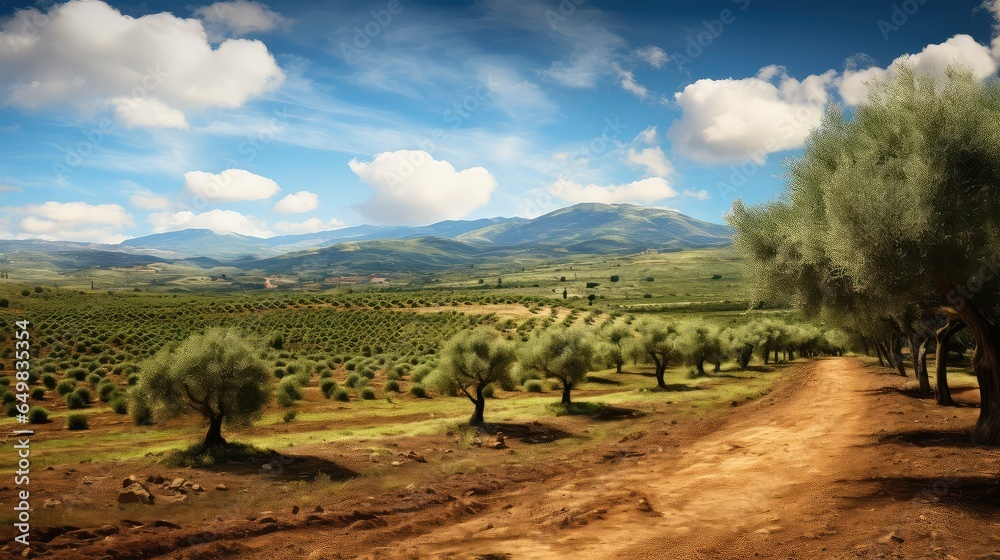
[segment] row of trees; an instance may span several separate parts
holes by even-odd
[[[736,228],[735,245],[742,251],[759,300],[786,300],[863,335],[880,356],[903,373],[902,348],[909,346],[924,395],[931,391],[926,368],[927,349],[936,342],[940,402],[949,404],[945,372],[948,342],[957,331],[966,329],[976,345],[971,361],[980,385],[980,414],[971,438],[978,444],[1000,445],[1000,274],[1000,116],[1000,84],[994,78],[981,83],[967,68],[950,68],[945,79],[902,66],[890,79],[871,84],[868,97],[847,118],[839,107],[831,107],[820,127],[812,133],[803,155],[789,164],[786,188],[780,199],[754,207],[735,202],[727,220]]]
[[[848,335],[835,329],[824,332],[812,325],[788,325],[772,320],[754,321],[738,327],[721,328],[704,322],[688,321],[677,322],[659,318],[646,318],[633,326],[623,323],[616,323],[597,331],[582,325],[550,327],[533,336],[519,348],[491,327],[481,327],[460,333],[448,342],[441,354],[441,363],[428,382],[446,394],[462,394],[475,406],[469,423],[476,425],[483,423],[487,388],[494,384],[509,390],[518,381],[538,375],[558,382],[562,389],[561,404],[571,405],[572,389],[585,380],[588,373],[604,367],[616,367],[619,374],[627,360],[654,366],[658,388],[666,389],[665,374],[668,367],[687,364],[700,375],[705,375],[705,363],[712,364],[717,373],[723,363],[732,359],[744,370],[756,353],[765,364],[783,354],[788,359],[826,354],[842,354],[849,343]]]
[[[723,328],[694,321],[677,322],[658,318],[646,318],[633,325],[620,321],[599,329],[583,325],[549,327],[531,336],[527,342],[512,342],[493,326],[481,326],[460,332],[445,344],[438,367],[425,381],[445,394],[463,395],[473,403],[472,426],[484,423],[485,402],[491,385],[510,390],[520,381],[540,376],[558,382],[562,388],[561,404],[571,405],[572,390],[586,379],[588,373],[606,367],[616,367],[619,373],[627,360],[654,366],[658,387],[666,388],[664,376],[668,367],[689,364],[700,376],[705,374],[704,363],[711,363],[718,372],[722,363],[732,359],[744,369],[756,353],[765,364],[783,353],[786,358],[842,353],[849,340],[838,330],[823,331],[810,325],[788,325],[772,320],[753,321],[738,327]],[[176,346],[165,348],[142,364],[137,383],[129,392],[133,417],[139,422],[193,412],[201,415],[209,425],[203,444],[208,449],[224,445],[222,426],[247,426],[258,418],[273,391],[271,370],[254,344],[232,329],[216,329],[192,336]]]

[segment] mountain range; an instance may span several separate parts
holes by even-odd
[[[132,238],[116,245],[31,240],[19,241],[0,241],[0,260],[7,254],[42,255],[47,262],[65,270],[101,266],[142,265],[157,261],[186,262],[206,269],[224,264],[246,270],[262,270],[273,273],[319,269],[364,272],[368,270],[405,271],[431,270],[517,255],[550,258],[560,255],[627,254],[651,250],[676,250],[729,244],[732,233],[730,226],[701,221],[673,210],[626,204],[582,203],[533,218],[495,218],[445,221],[420,227],[362,225],[323,232],[262,238],[202,229],[191,229]]]

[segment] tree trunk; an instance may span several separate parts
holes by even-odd
[[[695,364],[697,373],[700,377],[705,375],[704,364],[704,360],[700,359],[698,359]]]
[[[714,361],[714,368],[712,372],[717,373],[721,372],[721,363],[720,361],[716,361],[715,363]]]
[[[915,375],[919,382],[919,392],[920,398],[930,398],[931,394],[931,389],[928,374],[926,368],[926,346],[928,339],[925,335],[921,340],[915,334],[911,334],[907,337],[910,349],[911,359]]]
[[[959,319],[953,319],[935,331],[936,346],[936,354],[935,359],[937,392],[936,390],[937,404],[945,406],[954,406],[955,403],[950,394],[950,390],[947,377],[947,366],[948,346],[952,337],[961,330],[965,328],[964,323]]]
[[[622,373],[623,366],[623,362],[619,361],[617,361],[616,364],[616,373]]]
[[[207,449],[215,448],[226,444],[225,439],[221,436],[222,415],[218,415],[216,416],[210,417],[210,425],[204,441],[204,447]]]
[[[792,361],[795,359],[793,351],[793,350],[788,349],[790,350],[786,350],[786,354],[787,358],[788,361]]]
[[[572,384],[566,381],[563,381],[563,385],[562,396],[561,404],[566,405],[571,405],[571,394]]]
[[[474,411],[470,419],[470,425],[475,426],[480,426],[484,424],[484,420],[485,398],[483,394],[484,386],[477,386],[476,391],[476,397],[473,401],[474,407]]]
[[[905,377],[907,376],[905,370],[902,355],[902,344],[899,337],[894,337],[890,344],[890,348],[893,365],[901,376]]]
[[[979,307],[969,299],[957,295],[957,291],[953,285],[935,279],[935,284],[953,306],[958,317],[963,321],[975,340],[976,346],[972,359],[973,368],[976,373],[980,390],[980,413],[971,438],[974,443],[986,445],[1000,445],[1000,325],[996,315]]]
[[[665,380],[664,378],[665,376],[666,365],[656,365],[656,372],[657,386],[662,389],[666,389]]]
[[[776,348],[774,350],[774,362],[777,363],[779,362],[779,350],[780,349]]]

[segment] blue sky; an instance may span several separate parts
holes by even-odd
[[[950,63],[965,64],[983,80],[996,76],[1000,50],[993,42],[1000,3],[911,1],[817,3],[738,0],[691,2],[611,2],[587,0],[481,0],[474,2],[283,2],[270,5],[242,0],[202,4],[77,1],[0,3],[0,237],[109,241],[196,226],[261,236],[309,232],[365,223],[423,224],[446,219],[539,214],[578,202],[626,202],[673,208],[718,223],[736,196],[757,203],[781,191],[782,159],[795,156],[829,103],[852,106],[863,99],[868,82],[888,76],[903,62],[940,75]]]

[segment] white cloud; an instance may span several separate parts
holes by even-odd
[[[357,207],[368,218],[380,223],[401,225],[406,224],[425,224],[447,219],[460,219],[489,202],[491,195],[497,184],[495,178],[483,167],[475,167],[459,171],[446,161],[435,160],[425,151],[401,150],[377,154],[371,162],[353,160],[348,164],[360,180],[374,191],[370,199]]]
[[[193,228],[198,229],[208,229],[218,232],[229,232],[258,237],[269,237],[273,235],[262,220],[233,211],[216,209],[208,212],[197,214],[190,211],[184,211],[173,213],[165,212],[151,214],[146,221],[154,226],[154,232],[159,233]]]
[[[319,196],[315,193],[307,191],[300,191],[293,194],[287,195],[276,203],[273,209],[276,212],[284,214],[309,212],[315,209],[319,206]]]
[[[635,49],[634,53],[653,67],[659,69],[669,60],[667,53],[661,48],[653,45],[649,45],[636,50]]]
[[[628,149],[626,155],[626,162],[631,166],[645,168],[645,176],[667,178],[673,175],[673,167],[660,147],[654,146],[638,151],[632,147]]]
[[[649,94],[648,88],[640,84],[635,80],[633,72],[622,68],[619,64],[615,63],[613,67],[616,73],[618,82],[624,90],[634,94],[641,99],[645,99]]]
[[[671,187],[667,180],[660,177],[651,177],[621,185],[602,186],[591,184],[585,186],[575,182],[564,180],[559,180],[550,187],[549,191],[557,197],[570,203],[592,202],[607,203],[625,203],[648,204],[664,199],[676,197],[678,193]]]
[[[195,10],[194,15],[203,21],[210,40],[217,42],[227,37],[238,37],[253,33],[265,33],[281,29],[288,29],[292,22],[263,4],[256,2],[244,0],[236,0],[229,2],[218,2]]]
[[[782,67],[769,66],[762,69],[756,77],[743,79],[699,80],[674,96],[683,114],[670,128],[668,135],[677,151],[689,159],[706,163],[738,162],[752,160],[762,163],[768,154],[802,146],[811,129],[820,123],[830,96],[828,90],[836,79],[832,70],[820,75],[812,75],[800,81],[788,76]]]
[[[30,109],[52,106],[69,106],[88,114],[110,107],[122,123],[130,127],[186,128],[188,113],[210,107],[231,108],[240,107],[248,100],[277,88],[285,76],[262,42],[239,39],[227,40],[213,50],[200,20],[180,18],[165,12],[134,18],[125,15],[100,0],[72,0],[63,4],[55,4],[45,15],[33,8],[20,10],[0,25],[0,82],[7,85],[3,101],[6,105]]]
[[[347,225],[340,220],[334,219],[328,221],[324,221],[318,218],[311,218],[302,222],[279,222],[274,225],[274,229],[279,232],[285,234],[292,234],[313,233],[343,228]]]
[[[54,241],[60,240],[73,241],[94,241],[104,243],[117,243],[125,239],[122,230],[135,225],[133,218],[124,208],[116,204],[104,204],[92,205],[82,202],[74,202],[64,203],[51,201],[40,204],[15,207],[4,207],[2,213],[5,217],[0,223],[1,228],[11,230],[14,236],[20,239],[33,238]]]
[[[699,190],[689,189],[685,189],[682,194],[682,197],[687,198],[695,198],[699,200],[707,200],[711,198],[711,197],[707,191],[703,189]]]
[[[272,180],[241,169],[228,169],[219,174],[196,171],[189,172],[184,174],[185,184],[184,188],[186,192],[201,197],[207,201],[222,202],[248,201],[268,199],[280,191],[280,187]]]
[[[643,130],[636,138],[633,142],[638,142],[640,141],[651,146],[655,146],[659,144],[659,141],[656,126],[650,126]]]
[[[138,193],[130,197],[129,204],[134,207],[146,210],[166,210],[172,207],[172,203],[165,197],[149,193]]]
[[[875,66],[860,70],[846,70],[839,83],[839,94],[847,105],[855,105],[864,100],[871,82],[891,77],[901,65],[908,64],[918,71],[928,72],[943,80],[946,76],[945,71],[950,65],[959,64],[968,67],[976,78],[981,80],[996,74],[998,66],[995,58],[1000,52],[997,48],[999,44],[995,38],[993,52],[986,46],[980,44],[968,35],[960,34],[949,39],[943,43],[928,45],[920,53],[902,55],[896,59],[885,69]]]

